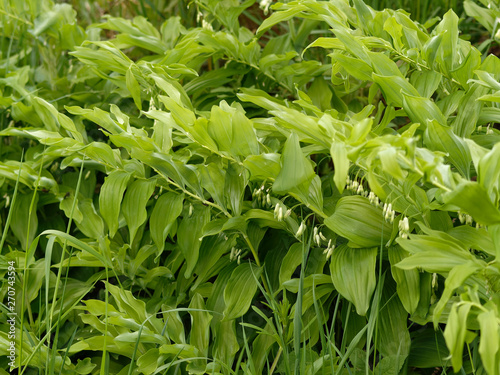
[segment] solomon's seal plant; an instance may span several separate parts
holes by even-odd
[[[41,0],[27,2],[5,1],[0,7],[2,30],[0,73],[1,130],[0,195],[2,199],[0,264],[17,261],[17,354],[15,365],[18,373],[105,374],[366,374],[451,373],[500,374],[500,132],[500,59],[482,52],[460,34],[458,17],[451,9],[440,20],[422,25],[400,10],[376,11],[360,0],[270,2],[194,0],[188,8],[183,1],[171,3],[180,12],[155,25],[142,15],[128,19],[108,15],[84,29],[70,5]],[[0,353],[7,354],[7,331],[1,329]],[[497,28],[482,11],[482,22],[496,36]],[[482,10],[467,0],[468,13]],[[2,283],[3,313],[8,298]]]

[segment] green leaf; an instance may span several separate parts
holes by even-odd
[[[398,357],[400,363],[405,361],[409,353],[411,343],[410,336],[407,325],[408,314],[403,307],[395,291],[394,282],[387,280],[384,285],[380,302],[381,309],[378,316],[379,328],[379,332],[378,336],[379,340],[377,347],[384,357],[394,356]]]
[[[331,56],[333,61],[341,65],[347,72],[349,74],[355,78],[364,81],[372,81],[372,76],[373,70],[371,66],[367,63],[357,58],[351,57],[347,55],[343,54],[339,52],[335,52],[331,54]],[[319,38],[313,43],[317,46],[321,39],[327,39],[325,38]],[[340,43],[337,39],[336,43]]]
[[[403,101],[402,105],[409,118],[413,121],[411,122],[419,123],[425,125],[430,121],[434,120],[438,123],[442,125],[446,125],[447,123],[446,119],[435,103],[430,99],[425,98],[417,96],[410,94],[403,93]]]
[[[27,249],[33,241],[36,236],[39,223],[36,209],[39,198],[39,194],[35,192],[35,197],[31,194],[18,194],[12,208],[12,216],[10,228],[21,244],[22,249]],[[30,212],[31,203],[34,197],[34,203],[33,210]]]
[[[243,165],[249,170],[250,174],[249,180],[257,180],[276,179],[280,171],[280,155],[276,153],[265,153],[258,155],[250,155],[243,161]]]
[[[204,301],[202,297],[199,293],[195,293],[189,305],[189,309],[194,309],[189,311],[191,319],[190,344],[199,349],[203,356],[207,356],[210,342],[210,323],[212,319],[211,313],[206,310]]]
[[[403,107],[404,93],[407,93],[417,97],[419,96],[418,91],[405,79],[399,76],[385,76],[373,73],[372,76],[373,81],[379,85],[388,103],[389,104],[398,107]],[[410,113],[409,116],[411,118]]]
[[[451,356],[451,361],[454,371],[458,372],[462,366],[463,348],[467,333],[467,318],[472,304],[467,303],[462,305],[455,304],[452,306],[444,333],[444,337]]]
[[[132,71],[132,67],[133,65],[132,64],[128,70],[127,69],[126,76],[126,85],[133,99],[135,104],[139,110],[142,110],[141,89]]]
[[[287,20],[293,17],[303,11],[308,9],[303,5],[297,5],[289,9],[274,13],[270,16],[265,19],[259,27],[256,33],[259,36],[267,30],[273,26],[279,23]]]
[[[370,204],[367,198],[356,195],[354,196],[346,196],[339,199],[336,206],[334,214],[327,218],[324,222],[326,226],[339,235],[346,238],[360,247],[368,247],[379,246],[382,240],[384,244],[390,239],[393,226],[384,221],[381,209]]]
[[[151,214],[150,223],[151,236],[157,247],[157,256],[163,252],[165,245],[165,241],[168,235],[171,231],[177,218],[182,213],[184,198],[184,194],[177,194],[173,192],[168,192],[168,193],[161,195],[158,199]]]
[[[399,246],[393,246],[388,249],[389,260],[391,264],[391,273],[397,285],[397,293],[402,304],[405,309],[409,314],[413,314],[417,309],[420,299],[420,273],[417,269],[407,270],[402,270],[396,266],[400,261],[409,256],[408,252],[404,250]]]
[[[350,163],[347,154],[347,150],[345,144],[340,142],[333,142],[330,151],[334,165],[335,171],[333,179],[336,187],[340,193],[343,193],[345,187]]]
[[[49,235],[53,235],[62,240],[66,241],[73,246],[79,249],[87,252],[91,255],[98,259],[104,265],[108,267],[112,268],[112,264],[101,254],[91,246],[72,236],[63,232],[56,230],[46,230],[40,234],[40,236]]]
[[[477,318],[480,326],[481,338],[479,345],[479,352],[485,369],[488,374],[497,375],[500,373],[499,363],[500,363],[499,359],[500,336],[499,331],[498,316],[493,309],[480,313]]]
[[[225,179],[224,191],[227,198],[229,207],[231,207],[234,215],[237,216],[241,214],[242,208],[244,191],[247,184],[246,177],[246,170],[242,167],[235,163],[230,163],[227,169]]]
[[[138,230],[141,225],[144,224],[147,219],[147,215],[146,206],[150,198],[154,191],[156,182],[153,178],[149,180],[135,180],[128,188],[123,199],[122,210],[126,222],[129,228],[130,243],[133,243]]]
[[[376,278],[375,269],[377,257],[377,248],[361,249],[352,249],[346,245],[342,245],[336,249],[333,253],[330,264],[330,269],[332,281],[335,287],[342,296],[354,304],[357,313],[362,316],[366,315],[371,302],[371,298],[376,286]]]
[[[78,221],[74,220],[77,222],[77,226],[84,235],[91,238],[99,239],[104,237],[104,223],[101,216],[96,212],[92,199],[86,198],[78,201],[79,210],[82,214],[82,220]]]
[[[469,179],[471,158],[470,152],[466,142],[454,134],[451,128],[440,124],[437,121],[433,120],[427,122],[427,127],[424,134],[424,144],[432,150],[447,152],[449,155],[449,159],[465,178]]]
[[[473,217],[478,223],[486,225],[491,225],[500,223],[500,212],[496,206],[491,201],[486,190],[481,185],[476,182],[470,181],[462,181],[454,190],[442,195],[445,203],[455,205]]]
[[[310,162],[304,155],[300,146],[298,136],[292,132],[285,143],[281,159],[281,163],[282,167],[273,185],[273,191],[280,193],[285,193],[303,184],[309,183],[314,178],[314,171]]]
[[[248,310],[258,287],[258,280],[262,271],[262,269],[250,263],[243,263],[234,269],[228,282],[224,290],[224,298],[225,304],[224,317],[223,321],[229,321],[244,315]]]
[[[197,204],[193,206],[193,211],[191,215],[183,218],[178,228],[177,235],[177,243],[186,261],[187,266],[184,275],[185,279],[191,277],[194,269],[198,261],[201,242],[204,226],[210,221],[210,208],[202,205]]]
[[[123,171],[115,170],[106,177],[100,191],[99,198],[99,210],[109,229],[110,238],[113,238],[118,229],[118,222],[121,204],[126,187],[130,178],[130,173]]]
[[[290,280],[297,267],[302,263],[302,257],[303,245],[300,243],[295,243],[291,245],[281,263],[279,274],[279,284],[281,285],[286,281]]]
[[[436,237],[420,235],[410,235],[410,239],[397,238],[396,241],[402,248],[412,254],[410,257],[405,258],[395,265],[400,268],[407,270],[416,268],[420,268],[430,273],[439,273],[443,274],[450,272],[453,267],[475,259],[475,257],[462,245],[456,241]]]
[[[439,301],[436,305],[433,313],[433,317],[434,327],[438,326],[440,317],[448,302],[452,296],[453,292],[464,284],[467,279],[475,273],[479,272],[483,267],[475,262],[469,261],[465,263],[455,266],[449,273],[445,281],[445,287],[443,292]]]

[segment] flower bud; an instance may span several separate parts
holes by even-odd
[[[301,236],[304,232],[306,228],[304,221],[302,221],[301,224],[298,229],[298,230],[296,234],[296,238],[297,237]]]
[[[278,215],[278,221],[282,221],[283,219],[283,209],[280,205]]]

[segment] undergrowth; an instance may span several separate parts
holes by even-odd
[[[113,8],[104,1],[57,3],[48,0],[8,1],[0,5],[1,38],[0,85],[0,183],[2,236],[0,244],[1,288],[0,373],[43,374],[500,374],[500,192],[500,106],[500,62],[497,56],[499,2],[451,4],[446,0],[431,10],[424,2],[397,2],[398,6],[414,6],[413,10],[374,9],[359,0],[268,2],[225,0],[116,2]],[[371,5],[386,8],[393,1]]]

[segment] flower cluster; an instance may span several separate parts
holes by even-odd
[[[319,246],[321,246],[322,241],[326,242],[327,240],[321,232],[320,233],[317,227],[315,227],[313,231],[313,238],[315,243]]]
[[[319,248],[322,244],[327,242],[327,238],[319,231],[317,227],[315,227],[313,231],[313,239]],[[332,255],[333,251],[335,248],[335,244],[332,244],[332,239],[329,239],[328,242],[327,247],[323,252],[323,254],[326,254],[326,259],[327,259]]]
[[[214,30],[211,24],[203,19],[202,22],[202,28],[203,28],[210,31],[214,31]]]
[[[289,217],[291,213],[291,209],[286,210],[285,214],[284,212],[285,206],[279,203],[277,204],[276,205],[274,211],[274,217],[279,221],[283,221],[285,218]]]
[[[370,192],[368,195],[368,200],[369,198],[370,204],[371,204],[377,207],[380,207],[380,201],[378,197],[374,192]]]
[[[323,251],[323,254],[326,254],[326,260],[327,258],[328,260],[333,253],[334,248],[335,250],[335,244],[332,244],[332,240],[330,239],[328,242],[327,248]]]
[[[272,4],[272,0],[261,0],[260,3],[259,7],[263,10],[264,14],[267,15],[269,10],[270,5]]]
[[[252,194],[252,198],[254,198],[261,207],[270,206],[272,205],[270,194],[269,195],[270,188],[269,188],[265,190],[265,188],[263,184],[260,188],[254,190]]]
[[[392,204],[390,202],[389,204],[385,203],[384,202],[383,211],[383,215],[385,220],[391,222],[389,223],[393,223],[395,216],[395,212],[392,208]]]
[[[304,232],[306,228],[305,222],[303,221],[302,221],[297,231],[296,236],[297,237],[301,236]]]
[[[241,249],[237,249],[234,247],[232,247],[230,255],[230,260],[231,262],[235,260],[237,260],[237,263],[239,266],[240,262],[241,254],[242,250]]]
[[[409,222],[407,217],[405,217],[401,220],[400,220],[398,224],[400,236],[405,239],[409,237],[408,236],[410,232]]]
[[[467,225],[472,225],[473,221],[473,220],[472,216],[469,215],[460,211],[458,211],[458,214],[459,220],[461,224],[465,223]]]
[[[368,191],[365,191],[362,184],[355,180],[351,180],[348,175],[346,182],[346,188],[351,191],[355,194],[358,194],[366,197],[366,196],[370,195],[368,193]]]

